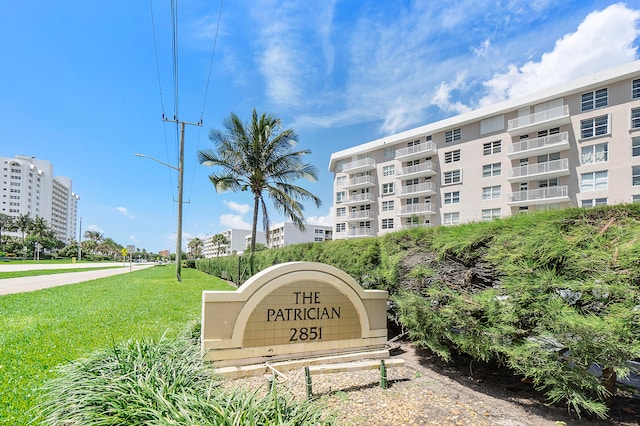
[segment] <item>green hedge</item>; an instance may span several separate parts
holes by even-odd
[[[255,271],[288,261],[316,261],[333,265],[348,273],[364,286],[389,290],[397,318],[417,345],[429,348],[446,360],[457,354],[467,354],[476,359],[501,363],[533,381],[538,388],[543,389],[551,402],[565,402],[579,415],[584,412],[606,417],[606,399],[615,388],[590,372],[598,366],[612,379],[629,375],[628,360],[640,359],[640,204],[588,209],[575,208],[549,212],[518,215],[509,218],[452,227],[419,228],[392,233],[378,238],[303,244],[255,253]],[[224,269],[230,279],[237,281],[238,257],[197,261],[198,269],[219,276]],[[479,284],[467,279],[480,272],[485,280]],[[247,258],[242,258],[242,270],[246,269]]]

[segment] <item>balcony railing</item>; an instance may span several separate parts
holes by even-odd
[[[350,212],[349,213],[341,217],[340,219],[346,221],[350,221],[367,219],[371,219],[375,218],[375,212],[371,210],[362,210],[358,211]]]
[[[428,175],[432,175],[436,174],[433,162],[428,161],[423,163],[405,167],[402,168],[402,173],[396,176],[399,178],[405,178],[411,175],[415,176]]]
[[[342,203],[343,204],[355,204],[365,202],[373,202],[375,201],[375,197],[373,193],[363,193],[359,194],[353,195],[345,199]]]
[[[370,176],[361,176],[356,178],[350,179],[346,182],[343,188],[350,189],[362,187],[375,186],[376,182],[374,177]]]
[[[433,188],[433,184],[430,182],[423,182],[425,183],[410,185],[405,185],[400,187],[400,196],[428,192],[432,193],[434,192]]]
[[[397,229],[401,230],[405,230],[417,228],[422,228],[429,227],[432,225],[429,223],[415,223],[413,224],[407,224],[399,226]]]
[[[526,158],[533,155],[537,155],[565,150],[570,148],[568,132],[563,132],[556,134],[532,139],[528,139],[513,143],[509,148],[508,156],[513,159]]]
[[[399,149],[395,150],[395,159],[405,159],[409,157],[418,157],[424,155],[432,155],[436,153],[436,148],[434,142],[428,141],[430,142],[423,142],[413,146]]]
[[[413,204],[401,206],[400,208],[396,210],[396,215],[403,216],[407,216],[425,214],[434,214],[431,203],[419,203],[417,204]]]
[[[522,180],[527,180],[533,177],[547,177],[547,178],[565,175],[569,173],[568,159],[562,159],[556,160],[518,167],[509,170],[508,179],[513,181]]]
[[[513,133],[527,133],[528,130],[534,130],[538,128],[550,127],[553,124],[557,125],[564,124],[568,124],[570,121],[568,105],[563,105],[561,106],[541,111],[528,115],[509,120],[508,123],[508,132]]]
[[[508,195],[508,204],[546,204],[556,202],[569,201],[568,192],[568,188],[565,184],[564,186],[558,186],[548,187],[531,190],[527,190],[515,192]]]
[[[367,159],[362,159],[343,164],[340,172],[354,172],[360,170],[370,170],[374,169],[376,164],[374,160],[370,158],[365,158]]]
[[[363,227],[361,228],[354,228],[348,229],[341,231],[335,233],[338,238],[348,238],[367,237],[371,237],[375,235],[375,234],[372,228]]]

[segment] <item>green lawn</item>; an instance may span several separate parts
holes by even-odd
[[[183,283],[175,282],[173,268],[155,267],[148,269],[68,286],[61,286],[33,292],[0,296],[0,425],[25,425],[30,419],[28,412],[40,387],[51,375],[52,367],[83,356],[93,351],[127,339],[158,338],[163,334],[174,336],[191,321],[199,319],[201,312],[201,295],[203,290],[234,289],[223,281],[192,269],[183,269]]]
[[[38,270],[18,271],[0,272],[0,279],[17,278],[34,276],[47,275],[66,273],[77,272],[83,272],[97,270],[119,268],[115,266],[111,266],[107,267],[83,268],[46,269]]]

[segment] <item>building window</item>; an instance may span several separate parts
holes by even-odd
[[[345,217],[346,215],[346,207],[339,207],[337,208],[336,209],[336,217],[338,218]]]
[[[501,213],[501,209],[499,208],[495,208],[493,209],[483,209],[482,212],[482,220],[485,221],[490,221],[494,219],[500,218]]]
[[[581,192],[589,191],[607,189],[608,187],[608,171],[604,170],[606,171],[601,171],[585,173],[581,174]],[[640,185],[640,178],[638,183]]]
[[[632,85],[632,98],[635,99],[640,98],[640,79],[634,79]]]
[[[633,186],[637,186],[640,185],[640,166],[633,166],[632,169],[632,184]]]
[[[336,232],[344,232],[346,229],[346,224],[344,223],[339,223],[337,224],[336,225]]]
[[[390,176],[395,175],[395,166],[393,165],[383,166],[383,176]]]
[[[483,177],[497,176],[501,175],[501,163],[494,163],[492,164],[484,165],[483,168]]]
[[[390,194],[394,193],[394,183],[392,182],[390,183],[386,183],[382,185],[382,193],[385,194]]]
[[[460,219],[460,215],[459,212],[451,212],[449,213],[444,213],[443,216],[443,225],[455,225],[459,224]]]
[[[384,229],[393,229],[394,227],[394,219],[382,219],[381,228]]]
[[[483,155],[489,155],[499,153],[501,152],[501,141],[493,141],[495,142],[491,142],[485,143],[483,145]]]
[[[394,159],[395,157],[395,147],[385,147],[383,151],[383,157],[386,159]]]
[[[632,156],[640,156],[640,137],[635,137],[633,138],[632,139]]]
[[[336,178],[336,185],[337,187],[341,187],[345,185],[346,181],[346,176],[340,176]]]
[[[640,203],[640,194],[637,194],[632,196],[632,202],[635,203]]]
[[[444,161],[445,163],[449,163],[456,162],[461,160],[461,154],[460,149],[456,150],[445,152],[444,157]]]
[[[444,172],[444,179],[443,177],[444,184],[448,184],[461,183],[461,171],[462,170],[458,169],[457,170],[447,171],[449,172]]]
[[[631,109],[631,127],[632,129],[636,129],[640,128],[640,108],[633,108],[635,109]]]
[[[581,165],[599,163],[608,161],[608,143],[596,144],[598,145],[586,146],[581,148]]]
[[[451,130],[445,132],[445,142],[448,143],[462,139],[461,138],[461,129],[460,128]]]
[[[393,211],[394,209],[394,201],[392,200],[388,201],[383,201],[382,204],[382,211]]]
[[[609,133],[608,126],[608,115],[604,115],[598,117],[581,120],[581,138],[585,139],[596,136],[605,135]]]
[[[460,193],[459,191],[455,191],[453,192],[449,192],[444,194],[444,203],[445,205],[450,204],[455,204],[460,202]]]
[[[343,202],[345,199],[346,194],[345,191],[341,191],[336,193],[336,202],[339,203]]]
[[[502,186],[498,185],[497,186],[493,186],[485,187],[482,188],[482,200],[499,199],[501,196],[501,187]]]
[[[607,198],[595,198],[597,199],[592,199],[582,200],[581,202],[581,206],[584,207],[590,208],[591,207],[603,205],[607,205]]]
[[[582,94],[581,108],[582,112],[608,106],[608,90],[609,89],[605,88],[594,91],[585,93]]]

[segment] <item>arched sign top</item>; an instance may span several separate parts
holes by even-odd
[[[386,311],[387,291],[365,290],[349,275],[334,266],[313,262],[290,262],[270,267],[253,276],[234,292],[208,291],[203,292],[202,346],[210,360],[240,366],[242,354],[248,359],[270,359],[274,357],[299,357],[308,354],[330,353],[335,351],[379,347],[386,343]]]

